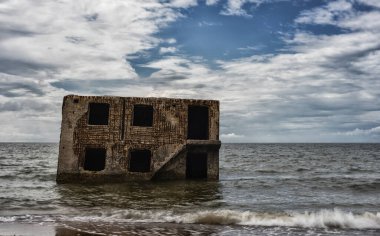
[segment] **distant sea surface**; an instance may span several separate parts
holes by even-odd
[[[380,235],[380,144],[223,144],[220,151],[220,180],[215,182],[209,181],[173,181],[135,182],[119,184],[67,184],[57,185],[55,181],[58,153],[58,144],[5,143],[0,143],[0,232],[11,232],[18,227],[44,225],[51,231],[42,231],[37,234],[56,235],[67,235],[67,230],[81,234],[92,233],[122,235],[312,235]]]

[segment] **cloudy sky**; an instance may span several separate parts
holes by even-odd
[[[94,95],[146,96],[215,99],[221,100],[221,137],[223,142],[380,142],[380,0],[341,0],[335,1],[303,0],[143,0],[0,0],[0,141],[57,142],[59,139],[62,97],[67,94]]]

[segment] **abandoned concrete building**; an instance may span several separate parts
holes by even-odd
[[[219,150],[221,143],[219,139],[219,101],[213,100],[180,99],[160,98],[118,97],[104,96],[86,96],[68,95],[63,98],[61,132],[57,173],[57,182],[116,181],[165,179],[200,179],[217,180],[219,176]]]

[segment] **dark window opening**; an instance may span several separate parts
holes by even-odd
[[[105,103],[89,103],[89,109],[88,124],[93,125],[108,125],[109,113],[109,104]]]
[[[207,158],[208,154],[207,153],[197,152],[189,152],[187,153],[186,162],[186,178],[189,179],[203,179],[207,178]]]
[[[133,126],[143,126],[148,127],[152,126],[153,122],[153,106],[149,105],[134,105],[133,120]]]
[[[209,111],[208,107],[204,106],[189,106],[188,109],[188,139],[207,140],[209,139]]]
[[[106,149],[104,148],[86,148],[85,153],[84,167],[83,165],[84,170],[95,171],[100,171],[104,169],[105,169],[106,151]]]
[[[129,167],[129,171],[132,172],[150,172],[151,156],[151,151],[149,150],[132,150],[130,154]]]
[[[73,103],[79,103],[79,99],[77,98],[76,97],[73,101]]]

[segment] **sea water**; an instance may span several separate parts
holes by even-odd
[[[308,235],[380,235],[380,144],[223,144],[220,151],[220,181],[172,181],[134,182],[119,184],[66,184],[58,185],[55,181],[58,152],[58,144],[6,143],[0,143],[0,227],[11,224],[17,227],[27,224],[49,224],[57,229],[53,232],[46,232],[46,235],[68,235],[62,228],[68,228],[82,232],[119,235]]]

